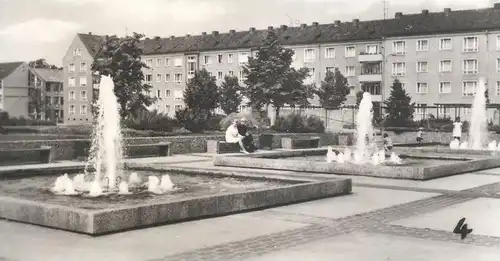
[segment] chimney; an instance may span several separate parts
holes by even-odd
[[[500,9],[500,3],[494,3],[494,4],[493,8],[496,9]]]
[[[357,26],[359,23],[359,19],[353,19],[352,21],[355,26]]]
[[[288,28],[287,25],[281,25],[280,27],[283,31],[287,29]]]
[[[307,26],[307,24],[301,24],[300,27],[302,28],[306,28]]]
[[[202,34],[204,37],[207,33],[206,32],[202,32]]]
[[[186,37],[190,37],[191,35],[190,34],[186,34],[185,38]]]
[[[229,31],[231,33],[229,34],[234,34],[235,32],[235,30],[233,29]]]
[[[215,36],[219,35],[219,31],[212,31],[212,35]]]
[[[339,20],[335,20],[334,23],[337,27],[338,26],[341,24],[341,21]]]
[[[401,12],[396,12],[395,14],[395,18],[398,19],[402,17],[403,15],[403,13]]]
[[[251,32],[255,32],[256,28],[255,30],[255,27],[250,27],[249,30]]]
[[[273,30],[273,26],[268,26],[268,30]]]
[[[451,8],[444,8],[444,12],[445,14],[449,14],[451,12]]]
[[[92,35],[92,32],[88,32],[88,35]]]
[[[422,10],[422,15],[428,15],[429,14],[429,10],[425,9]]]
[[[174,34],[173,36],[172,34],[170,37],[171,40],[174,40],[175,38]]]
[[[312,25],[314,26],[318,26],[320,24],[317,22],[313,22]]]

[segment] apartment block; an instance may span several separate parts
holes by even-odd
[[[417,104],[422,107],[440,105],[440,116],[453,116],[448,106],[459,104],[471,104],[480,78],[485,77],[490,95],[491,103],[500,103],[500,3],[490,8],[452,11],[449,7],[440,12],[430,12],[426,10],[416,14],[404,14],[398,11],[393,18],[384,20],[364,21],[357,19],[347,22],[335,21],[330,24],[320,24],[315,22],[310,25],[303,24],[297,27],[280,26],[259,30],[252,27],[244,31],[231,30],[227,33],[212,32],[196,35],[147,38],[142,41],[143,59],[149,68],[144,70],[146,81],[153,86],[151,95],[160,98],[151,108],[173,116],[176,109],[183,108],[182,94],[187,82],[196,70],[207,69],[220,84],[225,75],[235,75],[243,82],[245,77],[241,71],[248,58],[255,55],[268,30],[274,30],[281,44],[295,51],[292,64],[295,68],[306,67],[311,69],[311,75],[306,81],[319,86],[327,71],[337,68],[347,77],[351,90],[346,104],[355,104],[355,93],[360,90],[370,92],[374,101],[380,104],[388,97],[393,80],[398,78]],[[80,86],[79,77],[91,77],[91,71],[81,72],[70,68],[83,62],[90,63],[103,42],[104,37],[90,34],[78,34],[64,58],[65,90],[87,90],[88,86]],[[90,102],[91,98],[84,100],[74,97],[65,107],[70,113],[65,113],[65,120],[77,123],[86,122],[86,115],[79,113],[78,108]],[[425,115],[425,109],[418,109],[416,114]],[[465,108],[462,113],[467,114],[470,110]]]

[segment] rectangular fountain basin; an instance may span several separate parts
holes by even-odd
[[[169,174],[173,182],[181,189],[167,194],[157,195],[147,192],[143,192],[132,195],[116,195],[107,197],[93,198],[78,196],[64,196],[56,195],[50,191],[57,176],[40,176],[40,169],[35,176],[25,176],[30,173],[16,173],[23,175],[16,178],[3,178],[0,182],[0,218],[6,219],[93,235],[97,235],[175,222],[184,221],[282,205],[351,193],[351,179],[337,179],[321,182],[293,178],[281,179],[247,177],[243,174],[239,176],[219,175],[205,175],[194,173],[161,173],[137,171],[140,176]]]
[[[459,155],[475,155],[492,156],[496,156],[500,155],[500,151],[493,151],[485,149],[485,150],[460,149],[451,149],[448,144],[436,144],[428,145],[424,144],[423,146],[415,146],[411,145],[406,147],[405,144],[400,144],[394,147],[395,152],[408,153],[436,153],[440,154]]]
[[[342,175],[357,175],[389,178],[419,180],[426,180],[474,171],[498,167],[500,166],[500,158],[496,157],[458,155],[454,156],[434,155],[428,153],[419,155],[401,154],[404,164],[400,165],[373,165],[369,163],[359,165],[348,163],[326,163],[326,148],[319,149],[305,149],[281,151],[276,151],[265,153],[249,155],[242,155],[220,156],[215,157],[214,162],[214,166],[224,166],[250,168],[272,169],[277,170],[288,170],[305,172],[328,173]],[[338,150],[343,151],[343,147]]]

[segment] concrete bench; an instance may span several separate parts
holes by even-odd
[[[52,157],[51,153],[52,149],[50,146],[42,146],[38,148],[7,149],[0,150],[0,165],[14,165],[31,164],[44,163],[48,163],[52,162]]]
[[[171,142],[159,142],[161,143],[145,144],[139,144],[125,145],[123,149],[124,149],[124,155],[129,158],[152,157],[158,157],[171,156],[172,154],[171,150],[172,144]]]
[[[298,138],[282,138],[281,141],[283,150],[284,149],[295,149],[314,148],[318,148],[320,145],[320,138],[318,137],[311,137],[307,138],[305,137],[302,137]]]
[[[223,141],[215,140],[207,140],[207,153],[216,154],[233,153],[237,153],[241,151],[240,145],[237,143],[231,143]]]
[[[267,148],[272,151],[273,147],[274,134],[260,134],[258,138],[259,142],[259,149],[262,149]]]

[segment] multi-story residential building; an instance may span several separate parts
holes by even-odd
[[[360,90],[370,92],[374,101],[380,103],[388,97],[393,80],[398,78],[416,103],[421,107],[435,105],[443,106],[438,112],[443,116],[453,116],[445,105],[458,104],[471,104],[480,77],[485,77],[489,91],[491,103],[500,103],[500,2],[491,8],[453,11],[447,7],[441,12],[431,12],[424,10],[417,14],[403,14],[398,11],[392,19],[368,21],[354,19],[350,22],[335,21],[331,24],[319,24],[315,22],[310,25],[303,24],[298,27],[282,26],[278,28],[270,27],[266,30],[250,29],[246,31],[223,33],[217,31],[194,36],[177,37],[146,39],[142,41],[143,58],[150,68],[144,70],[147,80],[153,87],[151,95],[159,97],[157,104],[153,107],[172,116],[176,109],[182,108],[182,93],[186,83],[196,70],[205,68],[220,81],[226,75],[235,75],[243,82],[242,68],[248,57],[254,55],[268,30],[274,30],[283,46],[295,50],[293,66],[311,68],[311,76],[307,81],[319,84],[327,71],[337,67],[347,78],[352,91],[347,100],[348,105],[355,102],[355,93]],[[80,33],[75,39],[64,59],[65,90],[82,88],[76,81],[75,71],[70,68],[83,61],[90,64],[104,37]],[[85,123],[87,116],[79,113],[78,106],[89,105],[90,96],[87,101],[72,99],[64,108],[71,113],[65,113],[65,123]],[[425,110],[417,110],[417,114],[423,114]],[[86,71],[85,76],[90,77],[91,73]]]
[[[8,112],[10,117],[22,117],[27,118],[30,116],[29,103],[30,102],[29,95],[30,86],[29,85],[29,76],[30,70],[28,64],[21,62],[12,62],[10,63],[0,63],[0,110]]]
[[[31,86],[40,90],[40,102],[42,110],[41,111],[41,117],[46,120],[54,120],[60,123],[63,119],[64,114],[63,107],[64,103],[63,82],[63,74],[62,70],[55,69],[41,68],[31,69],[32,73],[30,79],[30,86]]]

